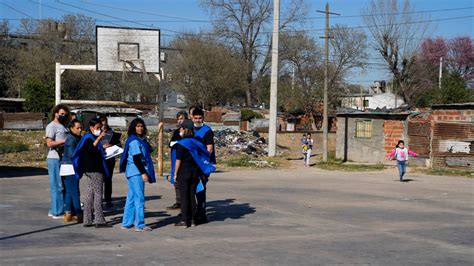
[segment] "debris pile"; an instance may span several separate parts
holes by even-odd
[[[226,158],[238,154],[244,154],[251,155],[255,157],[266,156],[268,152],[268,146],[265,139],[259,135],[259,133],[255,131],[251,132],[239,131],[228,129],[217,131],[214,132],[214,139],[217,151],[219,158]]]

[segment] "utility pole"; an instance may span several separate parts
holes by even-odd
[[[443,63],[443,57],[440,57],[440,61],[439,74],[439,85],[438,83],[439,89],[441,89],[442,83],[442,77],[443,71],[442,73]]]
[[[336,15],[340,15],[340,14],[329,12],[329,5],[327,1],[325,11],[316,10],[320,13],[325,13],[326,17],[325,35],[324,40],[325,38],[325,59],[324,82],[324,86],[323,101],[324,101],[323,120],[323,162],[327,162],[328,158],[328,82],[329,78],[328,74],[329,64],[329,38],[331,38],[329,35],[329,14]]]
[[[274,18],[273,23],[272,44],[271,48],[272,50],[271,73],[271,80],[270,103],[270,109],[269,132],[269,143],[268,156],[272,157],[276,156],[277,127],[277,95],[278,73],[278,51],[279,43],[278,45],[279,37],[279,11],[280,7],[279,0],[274,0]]]

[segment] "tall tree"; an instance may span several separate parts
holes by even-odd
[[[185,96],[189,104],[208,108],[209,106],[221,104],[232,101],[234,96],[239,94],[244,83],[245,64],[241,60],[239,55],[232,51],[232,49],[222,44],[211,38],[187,35],[183,35],[174,41],[172,46],[181,52],[174,60],[171,72],[172,76],[172,83],[176,85]]]
[[[363,19],[375,41],[375,48],[386,62],[389,70],[393,75],[396,82],[400,90],[398,93],[403,97],[405,102],[411,105],[414,103],[414,96],[419,88],[419,82],[416,81],[416,73],[414,70],[414,66],[421,41],[429,27],[429,23],[418,23],[423,20],[423,16],[414,12],[413,8],[408,0],[401,1],[395,0],[370,0],[366,8],[362,11]]]
[[[214,19],[214,32],[224,40],[240,51],[240,54],[246,65],[246,84],[245,88],[247,105],[251,106],[259,94],[258,88],[256,86],[258,79],[262,78],[266,73],[269,67],[271,50],[270,46],[271,38],[271,31],[273,7],[273,1],[269,0],[201,0],[201,6],[208,10]],[[284,28],[301,19],[305,16],[307,10],[305,7],[304,0],[292,0],[283,13],[283,18],[281,21],[280,28]]]

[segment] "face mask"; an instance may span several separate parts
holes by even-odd
[[[202,123],[194,123],[194,127],[201,127],[202,125]]]
[[[58,120],[61,124],[62,123],[66,122],[67,118],[67,116],[65,115],[60,115],[58,116]]]
[[[182,137],[184,137],[184,132],[180,132],[179,135]]]
[[[95,136],[99,136],[101,132],[101,130],[99,129],[95,130],[93,132],[94,137]]]

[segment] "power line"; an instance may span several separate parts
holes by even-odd
[[[88,12],[115,19],[118,19],[124,22],[135,24],[141,26],[153,28],[157,28],[146,24],[136,22],[125,19],[123,19],[119,17],[113,16],[103,13],[80,7],[62,2],[60,0],[56,1],[61,4],[65,5],[82,10]],[[176,31],[162,28],[159,30],[162,30],[171,32],[179,34],[183,34],[183,33]]]
[[[30,18],[34,18],[31,16],[26,13],[22,12],[22,11],[15,8],[5,3],[0,3],[7,7],[17,12],[26,16]]]
[[[105,7],[118,10],[147,15],[167,17],[171,18],[175,18],[178,20],[133,20],[133,22],[142,23],[208,23],[213,22],[228,21],[222,19],[210,20],[196,19],[176,16],[162,15],[164,14],[145,12],[147,11],[140,11],[110,6],[102,4],[93,3],[85,2],[87,4]],[[462,7],[458,8],[444,9],[426,10],[422,10],[409,12],[383,13],[371,15],[349,15],[333,17],[334,18],[348,18],[365,17],[385,15],[415,14],[420,13],[426,13],[445,12],[461,10],[465,10],[474,9],[474,7]],[[125,20],[120,18],[116,20],[102,20],[102,22],[110,23],[117,22],[122,22]],[[307,20],[324,19],[324,17],[310,17],[302,19]],[[10,18],[9,20],[20,20],[22,19]],[[31,18],[33,17],[23,13],[25,15]],[[60,4],[66,4],[59,1]],[[126,21],[132,21],[131,19]],[[38,2],[33,2],[38,4]]]
[[[55,7],[42,3],[37,2],[30,0],[30,2],[37,4],[41,4],[41,5],[51,9],[57,10],[65,13],[66,14],[75,14],[75,13],[59,8]],[[118,26],[124,27],[124,25],[119,24],[111,22],[108,22],[94,18],[92,18],[96,21],[107,23],[109,23],[113,25]],[[39,20],[41,19],[36,19]]]
[[[166,15],[161,14],[157,13],[153,13],[144,11],[140,11],[129,9],[122,8],[108,5],[95,3],[85,2],[87,4],[91,5],[104,7],[113,9],[118,10],[135,13],[140,14],[141,14],[164,17],[176,19],[181,19],[181,21],[174,21],[177,22],[207,22],[204,20],[200,20],[183,17]],[[150,22],[154,22],[156,21],[152,21]]]

